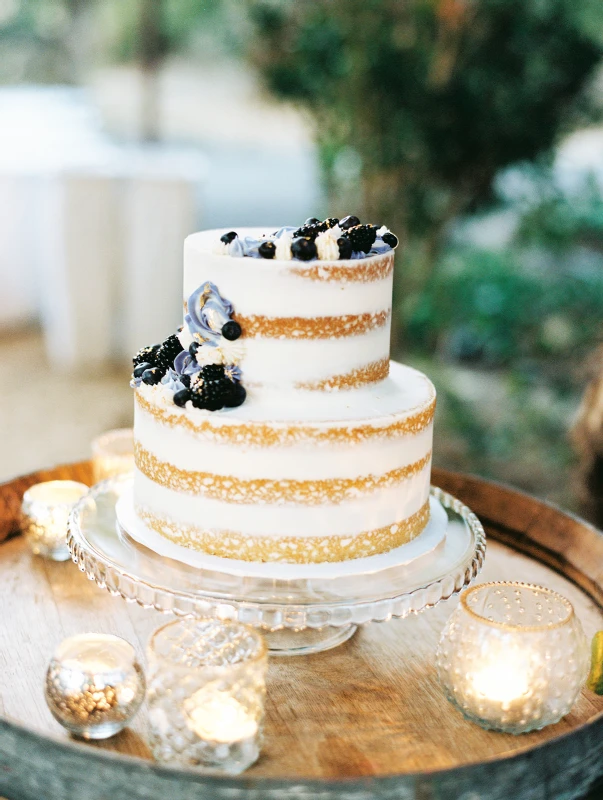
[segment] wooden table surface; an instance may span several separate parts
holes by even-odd
[[[301,791],[286,797],[314,797],[301,790],[319,779],[332,788],[322,797],[340,797],[333,781],[356,781],[355,788],[373,781],[370,797],[454,799],[451,787],[475,787],[465,800],[521,798],[526,786],[586,791],[603,769],[603,700],[584,689],[573,711],[557,725],[519,737],[485,731],[468,722],[447,703],[436,679],[433,658],[439,635],[456,602],[450,601],[416,617],[364,626],[351,641],[327,653],[270,661],[265,746],[260,760],[244,775],[245,797],[282,798],[261,781],[294,782]],[[89,464],[79,464],[27,476],[0,487],[0,597],[0,715],[46,738],[48,745],[72,747],[72,763],[88,756],[89,776],[79,770],[80,794],[48,795],[48,800],[94,800],[109,797],[89,784],[96,767],[91,755],[119,753],[137,758],[127,764],[149,765],[145,707],[129,729],[108,741],[92,744],[74,743],[51,716],[43,700],[43,677],[50,654],[65,636],[88,630],[116,633],[134,644],[142,658],[147,637],[166,617],[112,597],[92,584],[69,562],[57,564],[32,556],[17,531],[21,493],[34,482],[59,477],[90,481]],[[460,498],[480,516],[489,534],[487,560],[479,580],[511,579],[539,583],[558,590],[572,601],[589,637],[603,627],[603,538],[583,522],[519,493],[471,477],[435,471],[433,482]],[[24,786],[35,761],[34,754],[20,766],[9,760],[11,775],[2,774],[0,758],[0,789],[12,800],[10,786]],[[195,798],[238,797],[221,793],[222,785],[202,786],[202,780]],[[491,785],[497,764],[506,764],[513,783]],[[392,776],[400,776],[398,792],[413,785],[414,794],[386,794],[384,787]],[[580,763],[580,779],[559,780],[570,763]],[[148,784],[144,794],[132,794],[131,777],[127,797],[168,797]],[[444,785],[440,776],[446,776],[447,794],[428,794]],[[23,752],[32,747],[31,739],[24,737]],[[555,793],[529,795],[553,800]],[[0,753],[5,746],[0,729]]]

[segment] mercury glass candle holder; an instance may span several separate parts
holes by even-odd
[[[113,477],[133,471],[134,467],[134,445],[133,430],[129,428],[110,430],[96,438],[92,441],[92,460],[94,483]]]
[[[74,506],[90,489],[84,484],[73,481],[56,480],[33,485],[24,494],[22,502],[22,521],[21,528],[34,554],[43,556],[56,561],[64,561],[71,558],[66,542],[68,518]]]
[[[517,734],[539,729],[557,722],[571,710],[587,676],[589,659],[586,637],[569,601],[558,593],[543,587],[513,582],[497,582],[474,586],[461,595],[460,604],[451,616],[442,634],[436,657],[439,678],[448,698],[469,719],[485,728]]]
[[[121,731],[131,720],[139,709],[145,694],[145,681],[143,671],[136,658],[134,648],[126,641],[116,636],[105,634],[85,633],[64,640],[54,653],[47,670],[45,692],[46,700],[50,710],[56,720],[74,735],[87,739],[105,739]]]
[[[148,645],[148,700],[150,724],[150,742],[155,758],[160,762],[181,766],[192,766],[208,772],[239,774],[257,760],[261,749],[267,661],[267,650],[261,634],[249,627],[236,622],[205,619],[170,622],[154,633]]]

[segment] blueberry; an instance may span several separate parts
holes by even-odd
[[[360,224],[360,221],[358,217],[353,215],[348,215],[342,219],[339,223],[339,225],[342,230],[346,230],[350,228]]]
[[[242,332],[240,324],[233,320],[229,320],[231,321],[226,322],[222,328],[221,333],[227,340],[232,341],[236,340],[240,337]]]
[[[191,387],[190,386],[191,380],[191,376],[187,374],[183,374],[178,376],[178,380],[187,388]]]
[[[150,385],[155,385],[159,383],[163,377],[164,373],[160,368],[153,367],[144,371],[141,377],[144,383]]]
[[[382,237],[382,241],[386,244],[390,246],[391,248],[395,248],[398,244],[398,238],[394,234],[390,232],[386,232]]]
[[[312,217],[305,220],[304,225],[314,225],[321,222],[321,220],[317,218]]]
[[[133,378],[138,378],[142,377],[143,373],[147,370],[152,368],[151,364],[147,362],[143,362],[134,368],[133,373]]]
[[[317,257],[317,250],[315,242],[310,239],[300,237],[295,239],[294,239],[291,245],[292,257],[302,261],[308,261]]]
[[[230,231],[230,232],[224,234],[220,237],[220,241],[224,243],[225,244],[229,244],[236,238],[238,234],[234,231]]]
[[[268,259],[272,259],[275,257],[276,249],[274,242],[270,241],[265,241],[260,244],[258,249],[259,255],[263,258]]]
[[[184,407],[191,398],[191,393],[188,388],[186,388],[179,391],[174,394],[173,399],[174,404],[180,407]]]
[[[246,391],[242,384],[238,382],[235,382],[231,391],[228,397],[225,401],[225,406],[232,408],[242,405],[246,398]]]
[[[344,236],[339,238],[337,242],[339,249],[339,255],[340,259],[347,259],[351,258],[353,247],[352,249],[352,244],[348,237]]]

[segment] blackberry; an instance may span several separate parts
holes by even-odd
[[[293,232],[293,239],[302,237],[314,241],[318,235],[321,231],[320,229],[321,223],[319,222],[318,224],[314,224],[304,225],[299,228]]]
[[[357,225],[346,230],[346,235],[350,240],[354,251],[368,253],[375,241],[376,237],[376,230],[375,226],[369,225]]]
[[[230,244],[238,235],[235,231],[231,231],[229,232],[224,234],[220,237],[220,241],[224,243],[225,244]]]
[[[187,374],[183,374],[178,376],[178,380],[187,388],[190,388],[191,380],[191,376]]]
[[[352,244],[349,238],[345,235],[337,239],[337,244],[339,248],[339,259],[350,259],[353,251]]]
[[[224,370],[224,366],[217,364],[211,364],[203,366],[200,371],[198,380],[200,379],[204,381],[218,380],[225,377]]]
[[[333,228],[337,225],[339,224],[339,219],[335,218],[326,218],[322,224],[325,226],[324,229],[325,230]]]
[[[230,392],[224,405],[229,408],[239,407],[246,399],[246,390],[240,382],[236,381],[231,384]]]
[[[240,324],[234,320],[230,320],[223,325],[221,332],[223,337],[230,341],[235,341],[240,337],[242,332]]]
[[[177,334],[172,334],[160,346],[156,355],[155,362],[156,366],[165,368],[166,369],[173,367],[175,358],[184,350],[178,338]]]
[[[354,215],[348,215],[342,219],[339,223],[339,225],[342,230],[346,230],[350,228],[354,227],[360,224],[360,221],[358,217]]]
[[[398,238],[392,233],[388,231],[382,237],[382,241],[393,249],[398,245]]]
[[[144,362],[155,366],[156,354],[160,347],[160,343],[146,347],[144,347],[137,352],[133,359],[133,366],[136,367]]]
[[[143,373],[141,377],[143,383],[150,385],[156,385],[161,381],[165,374],[165,370],[159,367],[153,367],[148,369]]]
[[[293,239],[291,246],[292,257],[304,261],[308,261],[317,257],[317,249],[314,240],[308,238],[301,237]]]
[[[272,259],[275,257],[276,249],[276,245],[271,241],[263,241],[259,246],[258,250],[259,254],[262,258],[268,259]]]

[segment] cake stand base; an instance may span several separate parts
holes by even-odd
[[[265,638],[271,655],[284,656],[290,656],[307,655],[324,651],[331,649],[345,642],[354,635],[358,627],[355,623],[340,627],[328,627],[317,629],[306,628],[300,631],[285,629],[266,633]]]

